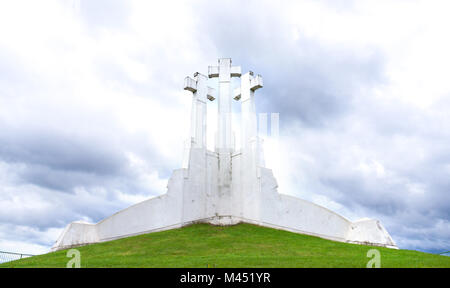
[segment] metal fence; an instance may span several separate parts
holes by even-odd
[[[15,253],[10,252],[0,251],[0,264],[21,259],[24,258],[26,258],[34,256],[34,255],[29,254]]]

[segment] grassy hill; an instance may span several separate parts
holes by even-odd
[[[336,242],[314,237],[247,224],[223,227],[213,226],[206,224],[198,224],[173,230],[142,235],[78,248],[81,254],[81,267],[215,267],[219,268],[224,267],[366,267],[366,263],[370,260],[366,255],[368,250],[375,248],[379,250],[381,255],[381,267],[450,267],[450,257],[430,254],[414,251],[389,249]],[[60,251],[2,264],[0,267],[65,267],[69,259],[66,255],[67,251]]]

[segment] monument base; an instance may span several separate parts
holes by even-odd
[[[231,195],[219,195],[216,190],[217,184],[214,180],[217,173],[217,164],[218,158],[216,153],[202,149],[191,149],[189,169],[179,169],[174,171],[168,183],[168,190],[166,194],[147,200],[120,211],[96,224],[74,222],[68,225],[53,246],[52,251],[60,250],[82,245],[97,243],[143,234],[178,228],[196,223],[209,223],[215,225],[234,225],[240,223],[246,223],[320,237],[326,239],[343,242],[385,247],[392,248],[397,248],[395,243],[379,221],[372,219],[363,219],[353,222],[321,206],[295,197],[277,193],[277,183],[270,169],[258,167],[258,175],[245,181],[239,177],[239,172],[234,173],[234,184],[231,190]],[[241,155],[238,153],[232,156],[234,168],[238,167]],[[249,185],[255,189],[244,190]],[[241,175],[247,175],[243,170]],[[218,214],[219,209],[224,212]]]

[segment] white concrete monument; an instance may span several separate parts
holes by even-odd
[[[257,133],[257,116],[255,108],[255,91],[263,87],[262,77],[251,72],[241,75],[241,68],[233,65],[230,58],[219,59],[219,66],[210,66],[208,70],[209,78],[219,77],[217,140],[215,144],[215,151],[208,150],[206,144],[206,126],[207,100],[215,101],[215,90],[208,87],[208,77],[199,73],[195,73],[194,78],[186,77],[183,89],[193,92],[190,143],[187,168],[175,170],[169,180],[167,193],[132,206],[117,213],[95,224],[73,222],[67,226],[51,249],[56,250],[82,245],[106,241],[147,233],[177,228],[199,222],[221,225],[231,225],[242,222],[311,235],[338,241],[396,248],[396,244],[379,221],[372,219],[363,219],[353,222],[319,205],[291,196],[278,193],[277,182],[270,169],[265,168],[262,142]],[[232,138],[231,111],[232,98],[241,102],[242,127],[241,148],[235,149]],[[240,88],[231,93],[231,77],[240,77]]]

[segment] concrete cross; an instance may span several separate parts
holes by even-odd
[[[231,192],[231,155],[233,148],[232,139],[231,114],[232,110],[231,89],[231,77],[241,77],[241,66],[232,66],[232,62],[230,58],[222,58],[218,60],[218,66],[209,66],[208,71],[208,77],[213,78],[218,77],[219,83],[218,114],[218,123],[216,147],[219,157],[219,173],[218,177],[219,195],[227,197]]]
[[[234,91],[234,98],[236,101],[240,100],[242,96],[241,91],[244,90],[244,97],[243,101],[249,100],[250,96],[250,93],[246,93],[251,91],[253,92],[263,87],[263,83],[262,76],[260,75],[254,76],[254,72],[250,71],[248,73],[244,74],[241,78],[241,87],[236,88]]]
[[[238,101],[239,99],[241,102],[242,130],[242,146],[245,147],[250,145],[251,141],[255,140],[257,136],[257,120],[255,104],[254,95],[255,91],[263,87],[263,83],[262,76],[258,75],[254,76],[254,73],[251,71],[241,76],[241,86],[234,91],[234,99]]]
[[[231,124],[231,77],[241,77],[241,66],[231,66],[232,62],[230,58],[220,58],[218,66],[209,66],[208,73],[209,78],[219,77],[219,88],[218,111],[218,140],[215,147],[219,150],[227,151],[232,149],[232,141],[231,137],[232,133]]]
[[[193,93],[192,103],[191,122],[191,143],[193,147],[202,148],[206,147],[206,99],[213,101],[215,100],[214,93],[215,95],[215,90],[207,86],[208,77],[204,75],[197,72],[194,75],[194,79],[190,78],[189,76],[185,78],[184,89]]]

